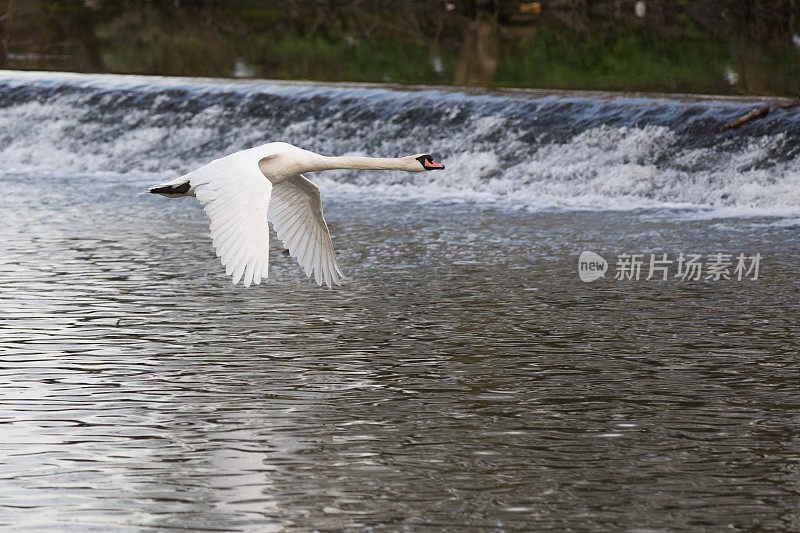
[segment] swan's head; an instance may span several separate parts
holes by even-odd
[[[439,163],[435,162],[431,156],[427,154],[418,154],[411,157],[417,161],[421,167],[419,170],[421,171],[440,170],[444,170],[445,166]]]

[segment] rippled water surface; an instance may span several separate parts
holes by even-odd
[[[195,201],[136,196],[140,188],[122,180],[78,174],[44,179],[32,174],[5,174],[0,207],[1,398],[0,524],[28,530],[140,530],[174,528],[260,531],[298,529],[520,529],[798,528],[798,478],[797,260],[800,245],[791,219],[704,219],[668,211],[593,212],[505,211],[473,204],[356,201],[335,195],[326,205],[340,259],[349,279],[333,292],[315,286],[274,246],[270,283],[246,289],[229,285],[210,246],[205,215]],[[625,251],[759,251],[765,256],[759,281],[625,282],[608,279],[585,285],[577,278],[577,254],[585,248],[612,256]]]
[[[269,530],[722,530],[799,530],[800,441],[798,347],[800,227],[800,109],[772,107],[767,117],[721,134],[717,129],[761,102],[566,93],[493,94],[363,87],[2,72],[0,87],[0,528],[32,531]],[[309,176],[320,185],[339,260],[349,279],[333,291],[317,287],[273,241],[269,284],[248,288],[231,286],[211,248],[206,217],[196,200],[141,196],[140,191],[230,152],[274,140],[285,140],[320,153],[393,156],[429,150],[448,166],[444,173],[329,172]],[[614,259],[621,253],[707,253],[762,254],[759,280],[614,281]],[[607,278],[584,284],[577,275],[578,255],[592,250],[612,262]]]

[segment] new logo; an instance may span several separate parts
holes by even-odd
[[[585,282],[590,282],[603,277],[608,269],[608,262],[600,255],[590,251],[584,251],[579,255],[578,266],[578,270],[579,278]]]

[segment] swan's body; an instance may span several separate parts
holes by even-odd
[[[285,143],[276,142],[245,150],[220,158],[190,173],[150,189],[151,193],[172,197],[197,196],[209,217],[212,241],[218,256],[236,285],[242,280],[247,287],[268,277],[269,252],[268,221],[272,223],[277,235],[292,257],[296,257],[308,277],[314,274],[317,284],[340,284],[342,272],[336,259],[329,231],[324,218],[319,188],[301,174],[305,172],[335,169],[361,169],[418,171],[444,169],[425,154],[396,158],[334,157],[323,156]]]

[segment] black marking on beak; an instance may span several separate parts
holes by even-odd
[[[445,166],[434,161],[430,155],[425,154],[416,158],[422,165],[426,170],[444,170]]]

